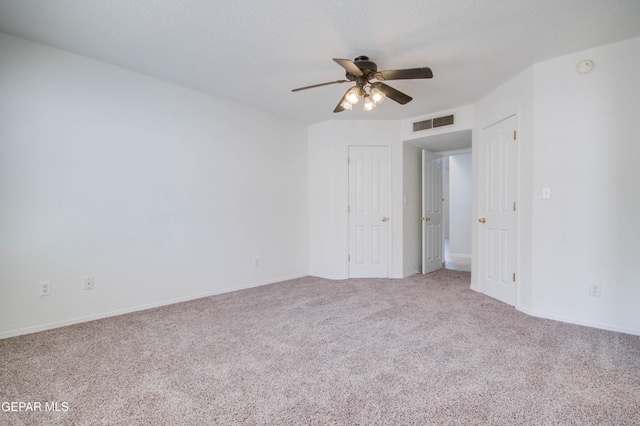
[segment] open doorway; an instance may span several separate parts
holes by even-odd
[[[421,175],[423,150],[427,150],[436,158],[441,158],[443,166],[447,161],[447,168],[443,167],[443,185],[442,189],[443,211],[442,245],[441,267],[462,270],[470,270],[471,260],[471,208],[472,204],[471,193],[471,159],[472,129],[466,129],[432,135],[404,142],[403,165],[404,199],[403,220],[404,249],[403,253],[404,277],[423,271],[423,258],[422,229],[425,216],[421,210],[423,202],[423,180]],[[458,188],[460,175],[456,173],[452,181],[449,175],[451,168],[451,158],[454,158],[454,173],[460,170],[460,158],[467,167],[468,190]],[[460,215],[459,200],[465,201],[469,207],[465,214]],[[455,223],[466,223],[466,228],[454,225],[453,234],[451,226],[452,212]],[[466,237],[469,245],[460,245],[460,236]]]
[[[472,162],[471,153],[460,153],[444,156],[443,161],[443,208],[444,260],[446,269],[466,271],[471,271],[472,258],[471,254],[472,192]]]

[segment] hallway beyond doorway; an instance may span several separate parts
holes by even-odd
[[[471,266],[472,258],[468,257],[459,256],[453,255],[451,257],[449,247],[449,238],[445,238],[445,269],[451,270],[466,271],[471,272]]]

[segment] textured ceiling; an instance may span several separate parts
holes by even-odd
[[[333,119],[398,119],[418,116],[472,103],[533,63],[596,46],[640,36],[640,0],[400,0],[396,2],[377,0],[280,0],[276,1],[208,0],[57,0],[0,0],[0,31],[63,49],[306,123],[315,123]],[[381,70],[430,66],[435,74],[433,80],[387,82],[415,99],[404,107],[387,100],[372,112],[365,113],[358,108],[337,114],[331,112],[349,84],[334,85],[293,93],[292,88],[342,79],[345,73],[331,58],[352,58],[367,54]]]

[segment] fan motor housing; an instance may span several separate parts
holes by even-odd
[[[358,56],[360,57],[355,58],[354,63],[362,70],[365,75],[371,73],[373,73],[377,72],[377,65],[373,62],[369,60],[369,57],[365,56]]]

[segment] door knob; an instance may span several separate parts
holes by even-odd
[[[431,220],[430,217],[424,217],[424,221],[430,221]]]
[[[424,221],[424,217],[420,217],[419,219],[420,221]]]
[[[390,219],[387,217],[382,217],[382,221],[385,222],[386,222]]]
[[[486,223],[486,218],[480,218],[479,221],[481,223]]]

